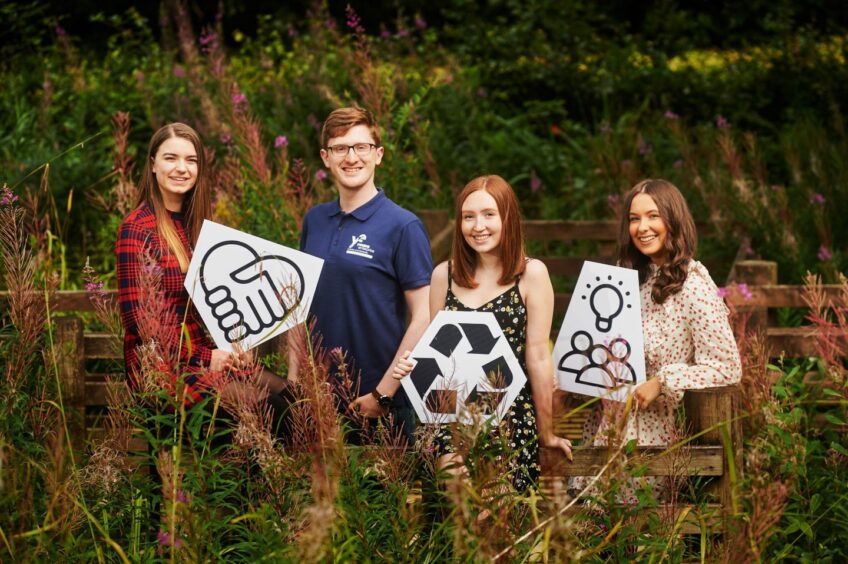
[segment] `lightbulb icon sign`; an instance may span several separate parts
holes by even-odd
[[[622,286],[624,282],[618,281],[616,286],[612,281],[612,276],[607,276],[608,280],[599,284],[593,288],[588,297],[590,308],[595,317],[595,324],[596,328],[599,332],[606,333],[611,330],[614,319],[621,313],[625,306],[631,309],[631,304],[625,304],[625,297],[630,295],[629,291],[623,292],[618,286]],[[601,277],[597,276],[595,282],[601,282]],[[586,288],[592,288],[592,284],[587,284]],[[581,295],[582,299],[587,299],[587,295]]]

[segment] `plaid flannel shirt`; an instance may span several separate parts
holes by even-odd
[[[207,370],[215,346],[204,330],[201,320],[193,305],[186,314],[189,296],[184,286],[185,274],[181,272],[178,260],[159,236],[153,211],[145,202],[127,217],[120,226],[116,246],[119,305],[124,329],[124,355],[127,373],[132,384],[136,384],[140,362],[137,348],[152,337],[156,339],[162,359],[161,368],[171,375],[171,382],[176,385],[180,372],[184,373],[187,401],[192,402],[200,398],[205,379],[211,375]],[[139,325],[143,312],[145,295],[163,300],[165,313],[156,335],[141,335]],[[152,291],[141,288],[143,281],[152,277],[141,270],[152,265],[144,258],[148,254],[161,271],[161,287]],[[176,229],[186,249],[190,249],[181,213],[170,212]]]

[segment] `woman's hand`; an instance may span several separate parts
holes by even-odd
[[[572,446],[571,441],[566,438],[560,437],[552,434],[546,437],[540,437],[540,443],[543,447],[560,449],[569,460],[573,462]]]
[[[634,396],[640,409],[645,409],[660,395],[662,388],[660,381],[655,378],[653,378],[637,386],[634,392]]]
[[[412,351],[406,350],[400,357],[393,369],[392,375],[395,379],[400,380],[408,375],[414,369],[414,363],[409,358]]]
[[[213,372],[221,372],[231,369],[232,363],[232,353],[219,349],[213,349],[211,355],[209,370]]]

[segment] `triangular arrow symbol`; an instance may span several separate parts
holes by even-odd
[[[512,372],[505,358],[502,356],[482,366],[484,372],[492,387],[496,389],[506,389],[512,384],[513,378]]]
[[[441,376],[441,372],[438,364],[434,358],[414,358],[417,362],[409,376],[418,392],[420,397],[424,398],[425,394],[437,377]]]
[[[486,324],[459,323],[472,347],[470,354],[489,354],[494,347],[499,338],[493,336]]]
[[[445,325],[440,328],[430,344],[430,347],[437,351],[446,357],[450,357],[462,339],[462,334],[458,328],[454,325]]]

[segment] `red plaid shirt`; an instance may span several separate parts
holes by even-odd
[[[124,330],[124,355],[126,367],[131,382],[135,383],[140,363],[137,347],[152,338],[158,343],[158,351],[162,358],[162,367],[171,375],[172,383],[176,384],[178,374],[183,371],[188,401],[198,400],[206,378],[211,375],[206,371],[215,345],[205,332],[199,315],[192,305],[186,315],[189,297],[184,285],[185,274],[181,272],[178,260],[159,235],[153,210],[145,203],[130,214],[120,226],[116,246],[119,303]],[[145,313],[144,309],[162,312],[153,335],[144,335]],[[170,212],[177,232],[186,249],[190,249],[181,213]],[[161,271],[161,287],[145,290],[142,283],[153,279],[152,275],[141,270],[153,266]],[[148,303],[153,300],[161,300],[165,303]],[[144,259],[147,254],[153,262]]]

